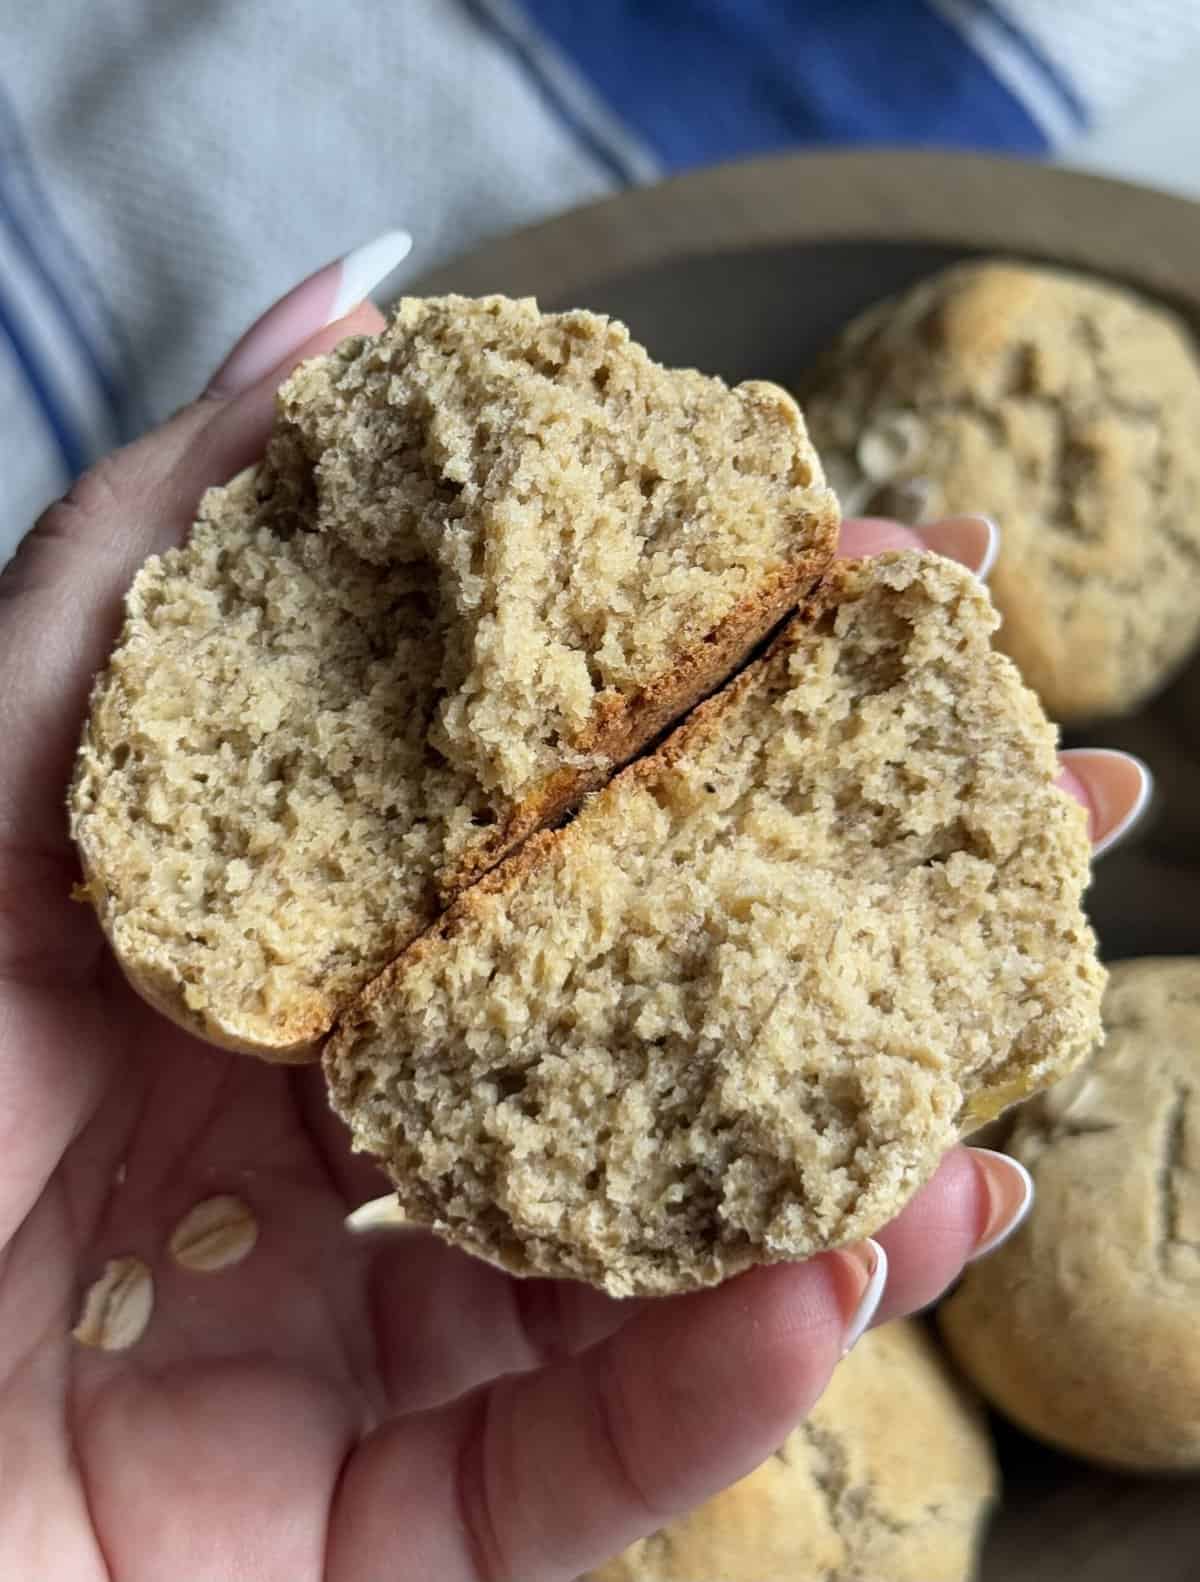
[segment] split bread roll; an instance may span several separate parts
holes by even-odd
[[[778,388],[658,368],[619,324],[582,312],[543,316],[534,304],[497,298],[405,300],[386,330],[301,366],[281,390],[275,433],[264,465],[206,496],[187,545],[148,562],[134,582],[117,648],[95,691],[70,804],[89,896],[131,982],[153,1003],[204,1039],[278,1060],[310,1059],[339,1010],[474,877],[596,785],[726,677],[782,616],[810,592],[833,552],[838,514],[794,401]]]
[[[816,603],[788,624],[767,654],[691,715],[657,751],[623,771],[562,830],[540,834],[472,889],[378,978],[336,1028],[325,1054],[331,1097],[357,1143],[386,1164],[407,1217],[515,1273],[583,1278],[618,1296],[675,1292],[715,1282],[757,1262],[795,1259],[869,1235],[894,1216],[959,1136],[1071,1068],[1096,1041],[1102,976],[1079,904],[1090,861],[1084,811],[1056,787],[1055,734],[1009,660],[989,646],[996,616],[978,580],[950,561],[909,552],[834,567]]]
[[[659,370],[618,324],[497,299],[405,302],[386,330],[300,368],[285,386],[264,464],[207,497],[187,545],[146,564],[130,592],[125,630],[95,692],[70,803],[89,895],[133,985],[201,1037],[282,1060],[309,1058],[322,1038],[333,1105],[393,1176],[406,1217],[515,1272],[580,1277],[616,1294],[665,1293],[712,1283],[757,1262],[799,1258],[870,1234],[895,1215],[959,1135],[1070,1068],[1096,1041],[1102,976],[1080,905],[1090,860],[1084,811],[1056,788],[1055,734],[1009,660],[990,649],[996,614],[975,577],[947,561],[912,553],[834,564],[835,509],[795,404],[779,390]],[[767,653],[728,679],[791,610]],[[541,828],[600,787],[571,824]],[[678,715],[688,716],[655,750],[637,757]]]
[[[919,1323],[897,1320],[866,1334],[838,1367],[821,1399],[770,1459],[745,1478],[589,1574],[584,1582],[891,1582],[971,1582],[981,1542],[998,1490],[998,1469],[981,1411],[948,1371]]]

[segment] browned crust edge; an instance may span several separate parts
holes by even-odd
[[[793,643],[798,628],[808,626],[833,606],[861,597],[868,576],[866,559],[835,562],[827,574],[810,589],[809,596],[767,649],[766,653],[690,712],[685,720],[651,755],[635,760],[608,781],[596,795],[607,798],[619,796],[630,787],[651,787],[697,746],[719,734],[726,714],[776,654]],[[559,829],[535,832],[515,851],[462,892],[442,914],[375,977],[340,1016],[325,1047],[331,1059],[348,1033],[369,1020],[372,1007],[390,993],[399,977],[417,961],[457,935],[475,919],[487,898],[515,893],[538,864],[582,838],[578,822]]]
[[[89,861],[84,837],[75,837],[81,860],[83,883],[75,888],[74,898],[91,906],[125,980],[143,1001],[182,1030],[212,1046],[232,1052],[253,1055],[271,1063],[288,1065],[311,1064],[320,1059],[322,1041],[338,1009],[331,1006],[327,1017],[297,1016],[277,1019],[280,1041],[274,1044],[238,1031],[204,1011],[187,1005],[184,984],[166,963],[143,957],[133,959],[122,950],[115,936],[113,926],[117,910],[112,894]]]
[[[682,653],[673,666],[627,698],[602,698],[590,723],[571,744],[573,749],[602,760],[594,769],[558,769],[526,795],[506,821],[472,847],[439,881],[444,904],[454,900],[533,834],[571,810],[589,792],[601,787],[660,733],[725,684],[774,626],[813,594],[829,564],[839,518],[833,504],[820,518],[814,511],[806,524],[822,532],[822,545],[800,560],[778,569],[732,609],[709,633]]]

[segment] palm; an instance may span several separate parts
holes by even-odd
[[[299,1076],[203,1049],[140,1005],[124,987],[111,982],[94,990],[104,1002],[110,1038],[86,1054],[106,1067],[98,1107],[51,1177],[11,1250],[0,1283],[4,1374],[11,1387],[0,1399],[4,1444],[37,1447],[14,1469],[37,1528],[73,1545],[79,1561],[62,1575],[147,1579],[170,1575],[169,1555],[195,1553],[195,1533],[224,1530],[232,1557],[271,1542],[272,1530],[287,1534],[290,1576],[319,1578],[328,1500],[349,1443],[382,1406],[385,1386],[367,1320],[370,1249],[345,1237],[343,1195],[304,1119]],[[91,1279],[107,1257],[136,1252],[152,1267],[156,1287],[155,1311],[142,1342],[119,1362],[74,1344],[69,1337],[78,1269]],[[220,1190],[243,1195],[261,1223],[260,1242],[245,1263],[221,1273],[192,1274],[173,1266],[164,1249],[173,1223],[194,1203]],[[20,1385],[33,1360],[58,1388],[32,1395]],[[60,1013],[47,1004],[48,1038]]]
[[[385,1417],[446,1401],[490,1374],[538,1361],[527,1293],[516,1301],[509,1281],[418,1234],[353,1237],[343,1227],[348,1206],[384,1188],[372,1165],[355,1158],[322,1101],[320,1072],[270,1067],[200,1045],[143,1005],[106,964],[97,932],[94,975],[85,995],[37,989],[38,1036],[94,1065],[95,1110],[53,1171],[0,1271],[0,1444],[22,1447],[3,1479],[40,1533],[51,1534],[61,1575],[154,1582],[212,1554],[212,1574],[234,1576],[252,1553],[256,1577],[320,1578],[330,1505],[345,1461],[365,1433]],[[155,1308],[142,1340],[118,1357],[79,1346],[68,1334],[79,1302],[78,1280],[95,1278],[107,1257],[139,1255],[154,1272]],[[203,1274],[177,1267],[165,1250],[174,1223],[197,1202],[222,1191],[240,1195],[260,1223],[259,1241],[244,1263]],[[566,1321],[608,1329],[598,1298]],[[33,1547],[13,1574],[38,1574]],[[30,1392],[31,1376],[55,1385]]]

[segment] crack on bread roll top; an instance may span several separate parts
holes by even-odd
[[[657,752],[619,775],[565,830],[537,837],[472,891],[374,983],[328,1044],[325,1064],[335,1108],[392,1173],[404,1211],[466,1248],[518,1272],[584,1278],[617,1295],[674,1292],[713,1282],[755,1262],[797,1258],[868,1235],[892,1218],[963,1129],[1071,1067],[1095,1041],[1102,976],[1079,904],[1090,860],[1083,810],[1056,788],[1055,734],[1009,661],[989,648],[996,617],[977,580],[947,561],[909,553],[834,568],[820,613],[790,622],[769,653],[690,717]]]
[[[462,888],[607,777],[726,677],[815,583],[832,554],[837,512],[793,401],[782,391],[658,369],[619,325],[587,314],[540,315],[532,302],[406,301],[386,331],[303,365],[286,384],[265,464],[206,497],[187,545],[148,562],[134,582],[120,639],[94,694],[70,803],[90,896],[131,982],[152,1002],[205,1039],[279,1059],[310,1059],[336,1013]]]
[[[731,390],[719,379],[656,365],[620,323],[583,311],[543,315],[532,300],[403,299],[386,330],[298,369],[281,393],[282,444],[303,450],[315,480],[317,524],[375,563],[428,559],[437,569],[446,632],[433,741],[451,763],[509,797],[520,797],[563,764],[591,770],[627,756],[608,741],[626,706],[641,707],[644,688],[674,670],[681,653],[703,644],[742,606],[758,609],[737,658],[774,622],[761,603],[766,592],[776,620],[808,590],[832,553],[837,510],[793,399],[776,386],[749,382]]]

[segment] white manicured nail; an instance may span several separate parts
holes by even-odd
[[[841,1249],[842,1254],[853,1259],[864,1271],[866,1278],[859,1301],[847,1325],[842,1352],[844,1358],[866,1331],[877,1311],[886,1286],[888,1271],[888,1259],[884,1248],[873,1239],[868,1239],[852,1247]]]
[[[308,276],[276,302],[244,334],[209,382],[208,395],[224,399],[245,391],[270,372],[288,367],[308,340],[358,307],[410,251],[413,242],[406,232],[392,231]]]
[[[405,1228],[409,1223],[395,1193],[390,1193],[362,1204],[346,1216],[344,1223],[347,1230],[353,1234],[361,1234],[375,1230]]]
[[[986,581],[995,563],[999,551],[1000,535],[997,524],[990,518],[981,514],[948,518],[936,522],[922,524],[915,530],[929,549],[959,562],[975,573],[979,580]]]
[[[1061,761],[1084,787],[1091,805],[1093,816],[1093,858],[1103,855],[1129,834],[1147,812],[1153,798],[1154,784],[1152,772],[1145,763],[1134,755],[1120,750],[1083,748],[1066,750],[1060,754]]]
[[[410,252],[413,244],[410,234],[402,230],[392,230],[346,255],[340,262],[340,279],[326,322],[332,323],[343,317],[365,300],[377,286],[385,280]]]
[[[1024,1165],[1014,1158],[994,1150],[973,1148],[969,1151],[983,1170],[989,1195],[989,1218],[980,1239],[968,1262],[975,1262],[995,1250],[1013,1234],[1027,1218],[1033,1204],[1035,1193],[1032,1177]]]

